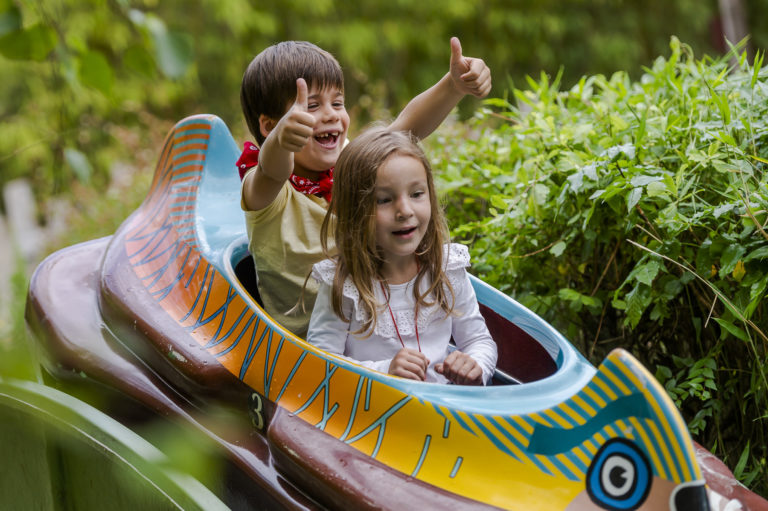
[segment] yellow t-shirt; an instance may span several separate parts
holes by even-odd
[[[241,207],[244,211],[250,251],[254,260],[258,277],[259,289],[267,313],[276,321],[299,336],[305,336],[317,293],[318,286],[314,279],[309,278],[304,295],[305,313],[300,310],[287,314],[297,303],[306,279],[314,264],[324,259],[320,242],[320,229],[327,210],[327,201],[322,198],[297,192],[290,183],[286,181],[274,201],[264,209],[257,211],[248,210],[241,198]],[[329,250],[334,247],[332,238],[329,242]]]

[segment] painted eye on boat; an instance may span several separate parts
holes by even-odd
[[[652,482],[652,475],[649,463],[644,453],[633,443],[623,438],[614,438],[603,445],[596,455],[587,472],[586,483],[587,492],[594,503],[606,509],[621,511],[637,509],[645,500],[650,490]]]

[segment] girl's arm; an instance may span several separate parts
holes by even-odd
[[[451,56],[449,72],[432,87],[412,99],[390,126],[391,130],[410,131],[418,138],[422,139],[432,133],[443,121],[451,111],[465,95],[471,94],[481,98],[487,96],[491,89],[491,75],[490,70],[482,59],[467,57],[463,56],[459,39],[454,36],[451,40]]]
[[[423,354],[413,350],[402,349],[392,358],[386,358],[379,360],[356,360],[346,356],[346,343],[349,335],[350,323],[341,320],[332,309],[331,300],[331,285],[321,283],[310,320],[307,336],[307,341],[311,344],[326,351],[342,356],[351,361],[371,369],[407,378],[423,381],[426,376],[426,372],[429,362]],[[370,339],[366,342],[376,342]]]
[[[311,344],[328,352],[339,355],[344,355],[347,337],[349,335],[350,323],[341,320],[334,312],[331,303],[331,286],[320,281],[317,297],[310,319],[306,340]]]
[[[243,200],[248,210],[257,211],[268,206],[277,196],[280,190],[293,171],[294,163],[294,153],[302,150],[312,136],[315,119],[308,111],[308,94],[306,82],[300,77],[297,81],[297,96],[294,105],[276,122],[270,119],[260,119],[260,123],[268,134],[262,145],[259,155],[259,163],[255,170],[246,174],[243,184]]]
[[[461,285],[454,289],[456,296],[456,303],[455,308],[462,316],[452,318],[452,334],[458,350],[472,358],[482,368],[482,381],[486,382],[491,377],[496,366],[497,358],[497,348],[486,326],[485,321],[480,312],[475,293],[470,281],[468,273],[464,272],[464,279]]]

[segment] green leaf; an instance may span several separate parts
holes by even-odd
[[[748,262],[755,259],[759,259],[760,260],[768,258],[768,246],[764,246],[750,252],[743,260],[744,262]]]
[[[72,169],[77,178],[84,183],[89,183],[92,172],[92,167],[88,159],[85,154],[73,148],[68,148],[63,151],[67,163]]]
[[[750,440],[748,440],[746,445],[742,451],[740,455],[739,459],[734,468],[733,471],[734,476],[738,479],[742,479],[744,474],[745,467],[749,459],[750,449]]]
[[[643,265],[636,268],[633,272],[635,278],[640,282],[649,286],[651,286],[661,267],[660,263],[655,260],[651,260]]]
[[[652,297],[649,287],[642,284],[638,284],[626,295],[627,309],[626,307],[627,321],[632,328],[635,328],[641,319],[643,313],[647,308],[651,301]]]
[[[506,210],[507,208],[507,204],[503,197],[504,196],[496,195],[492,195],[489,200],[491,204],[492,205],[497,208],[502,210]]]
[[[656,176],[640,175],[631,178],[630,182],[633,187],[641,187],[651,183],[656,182],[661,180],[661,178]]]
[[[747,335],[744,330],[738,327],[731,322],[720,318],[714,318],[715,321],[726,331],[735,337],[747,343],[749,339]]]
[[[112,88],[114,79],[112,70],[105,56],[101,53],[97,51],[89,51],[80,57],[79,66],[79,77],[83,85],[94,88],[106,95],[110,95]]]
[[[649,197],[655,197],[666,194],[668,191],[667,186],[663,182],[655,181],[648,184],[646,188]]]
[[[561,255],[565,250],[567,246],[565,242],[561,241],[559,241],[553,245],[550,249],[549,251],[553,256],[557,257]]]
[[[732,204],[726,203],[728,204],[722,204],[714,209],[713,214],[714,218],[718,218],[723,215],[723,214],[732,210],[735,206],[736,205]]]
[[[641,198],[643,189],[640,187],[632,189],[630,193],[627,200],[627,209],[630,213],[637,204]]]
[[[24,60],[41,61],[47,58],[56,45],[57,40],[55,31],[51,28],[40,24],[36,24],[26,29],[13,31],[5,34],[0,39],[0,53],[7,58],[13,60]]]
[[[742,257],[746,250],[744,246],[732,244],[726,248],[720,259],[721,268],[719,274],[721,278],[730,273],[734,270],[738,262]]]

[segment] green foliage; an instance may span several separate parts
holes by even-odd
[[[188,35],[168,28],[158,16],[130,6],[125,2],[110,2],[71,0],[17,5],[6,0],[0,3],[0,70],[5,78],[0,90],[3,96],[15,99],[0,106],[0,158],[4,171],[0,183],[22,176],[30,178],[38,195],[43,198],[69,190],[74,179],[103,189],[109,181],[111,167],[116,160],[133,158],[117,135],[126,124],[149,130],[154,117],[146,112],[161,112],[166,105],[176,102],[194,89],[191,43]]]
[[[718,447],[727,464],[736,465],[735,455],[751,439],[751,469],[765,464],[768,409],[768,303],[765,299],[768,280],[768,72],[759,53],[753,68],[743,55],[734,69],[726,58],[695,60],[689,47],[672,38],[670,57],[657,59],[636,82],[625,73],[586,76],[568,90],[560,90],[560,77],[528,80],[529,88],[509,91],[516,101],[489,100],[466,134],[440,140],[442,180],[453,237],[471,242],[475,270],[486,280],[554,323],[597,364],[612,347],[623,346],[642,358],[657,374],[686,416],[691,430],[703,444]]]

